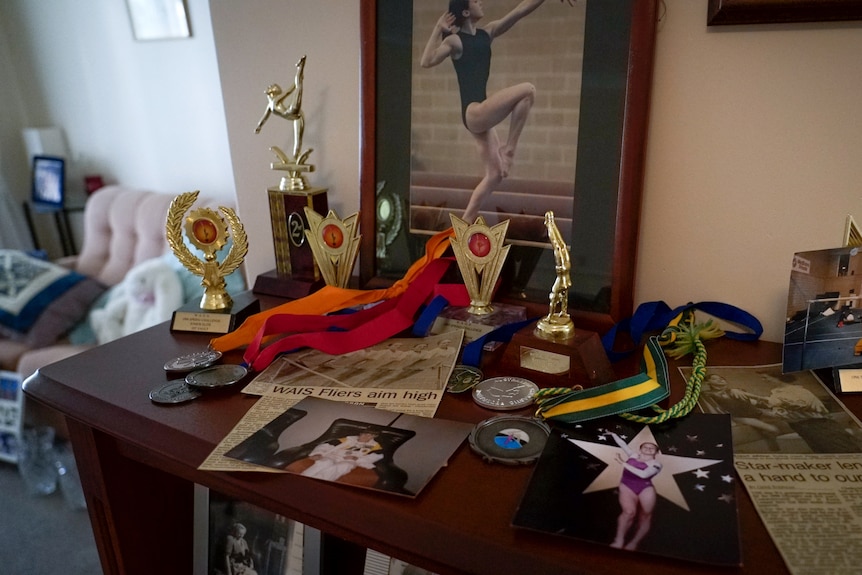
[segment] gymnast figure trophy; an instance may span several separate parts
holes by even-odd
[[[518,374],[533,381],[541,387],[588,387],[614,381],[614,373],[597,333],[576,328],[568,312],[568,290],[572,286],[569,249],[556,224],[553,211],[547,211],[544,216],[549,242],[554,254],[556,278],[549,294],[549,312],[533,325],[521,329],[513,336],[505,351],[502,362],[510,372]]]
[[[539,320],[534,332],[540,337],[557,340],[570,338],[574,330],[574,325],[568,313],[568,290],[571,286],[571,279],[570,275],[571,267],[569,249],[555,222],[553,211],[547,211],[545,215],[545,224],[554,253],[556,278],[549,294],[549,311],[547,315]]]
[[[302,297],[324,285],[305,234],[308,224],[304,209],[309,208],[319,214],[326,213],[328,208],[326,188],[309,186],[307,175],[316,169],[307,161],[313,149],[304,149],[305,115],[302,109],[306,56],[302,56],[296,64],[293,85],[285,89],[275,82],[265,89],[267,103],[264,112],[253,131],[258,135],[272,115],[292,123],[293,143],[290,155],[277,146],[271,146],[270,150],[277,158],[269,165],[272,170],[285,173],[277,185],[267,188],[270,210],[276,269],[257,277],[253,292],[292,298]]]

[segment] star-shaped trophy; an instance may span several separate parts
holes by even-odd
[[[510,247],[504,243],[509,220],[504,220],[492,227],[488,226],[482,216],[477,217],[474,223],[470,224],[453,214],[450,214],[455,237],[450,242],[471,302],[467,313],[479,316],[491,314],[494,310],[491,302],[498,279]]]
[[[334,210],[329,210],[325,218],[306,206],[305,211],[309,226],[305,233],[316,262],[327,285],[337,287],[347,288],[350,280],[360,245],[361,235],[358,234],[358,212],[343,220],[339,219]]]
[[[448,330],[463,329],[466,343],[476,339],[502,325],[526,319],[526,309],[522,306],[492,302],[500,274],[511,246],[505,243],[509,220],[504,220],[492,226],[487,225],[482,215],[471,224],[450,213],[454,234],[450,241],[470,302],[470,306],[448,306],[442,310],[431,328],[431,333],[438,334]]]

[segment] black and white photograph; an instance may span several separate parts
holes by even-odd
[[[341,402],[310,397],[302,400],[225,454],[230,458],[307,477],[413,497],[423,488],[465,440],[473,426],[465,423],[409,415]]]
[[[734,449],[736,453],[774,453],[797,454],[862,453],[862,427],[813,372],[782,373],[780,365],[749,367],[709,367],[698,402],[700,409],[706,413],[731,415]],[[680,368],[685,376],[691,368]]]
[[[196,534],[195,575],[303,575],[304,525],[277,514],[245,502],[227,496],[199,485],[195,485],[195,524]]]

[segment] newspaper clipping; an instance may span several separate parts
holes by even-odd
[[[306,350],[280,356],[243,389],[243,393],[261,396],[234,428],[201,465],[199,469],[214,471],[279,471],[226,457],[226,453],[303,399],[309,397],[367,405],[394,412],[433,418],[445,391],[447,382],[457,359],[464,335],[462,329],[422,338],[391,339],[365,349],[340,355],[331,355],[315,350]]]
[[[791,572],[797,575],[829,575],[857,573],[862,562],[862,425],[812,372],[782,373],[780,364],[749,367],[710,367],[699,402],[701,409],[708,413],[726,413],[731,416],[735,467],[759,514]],[[691,369],[681,369],[686,377]]]

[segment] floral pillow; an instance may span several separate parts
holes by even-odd
[[[0,335],[23,342],[33,347],[43,347],[54,343],[87,315],[92,303],[106,290],[104,286],[92,279],[58,265],[31,256],[19,250],[0,249]]]

